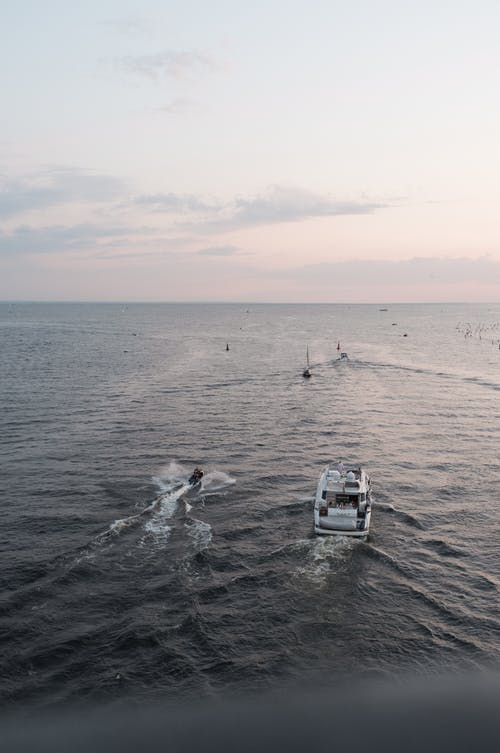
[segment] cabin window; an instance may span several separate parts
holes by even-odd
[[[350,504],[351,500],[351,495],[343,494],[337,494],[336,497],[336,501],[337,505],[342,506]]]
[[[326,490],[323,490],[322,493],[322,499],[325,500],[326,498]]]
[[[357,508],[359,500],[359,495],[347,494],[336,494],[336,506],[344,508],[346,507],[350,507]]]

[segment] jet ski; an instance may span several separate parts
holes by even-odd
[[[204,474],[203,472],[200,468],[196,467],[193,472],[188,481],[188,482],[191,486],[195,486],[198,484],[200,484]]]

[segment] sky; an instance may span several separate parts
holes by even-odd
[[[0,41],[0,300],[327,302],[496,302],[500,296],[500,5],[494,0],[253,0],[252,4],[235,0],[87,0],[82,4],[58,0],[3,0]]]

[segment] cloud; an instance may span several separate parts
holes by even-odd
[[[164,107],[157,108],[157,112],[167,113],[173,115],[179,115],[201,109],[199,103],[191,99],[178,97]]]
[[[120,18],[104,20],[98,23],[98,25],[124,36],[141,36],[148,35],[154,31],[154,25],[149,19],[138,17],[130,17],[126,18]]]
[[[339,200],[313,193],[304,189],[274,186],[264,194],[251,198],[237,198],[231,203],[219,207],[213,206],[211,216],[197,221],[198,229],[208,231],[223,232],[252,227],[282,223],[297,222],[313,218],[368,214],[390,205],[370,202]]]
[[[51,226],[36,228],[26,225],[20,226],[10,233],[0,233],[0,255],[12,255],[50,253],[78,250],[83,248],[92,247],[107,239],[126,239],[131,233],[146,232],[142,227],[140,231],[127,228],[111,227],[105,228],[91,224],[82,224],[68,227],[64,226]]]
[[[115,62],[127,73],[153,80],[158,80],[164,77],[172,77],[178,79],[186,78],[187,74],[198,69],[213,69],[217,67],[215,60],[205,53],[198,51],[189,51],[167,50],[167,51],[151,54],[135,56],[127,56],[120,58]]]
[[[381,207],[381,205],[372,203],[349,201],[340,201],[318,195],[300,188],[285,188],[274,185],[266,195],[250,199],[240,199],[236,201],[236,206],[232,220],[238,225],[249,225],[296,221],[313,217],[322,217],[352,214],[367,214]]]
[[[212,211],[218,209],[213,205],[207,204],[200,198],[194,195],[186,194],[164,193],[148,194],[138,196],[133,200],[133,204],[150,210],[154,212],[173,213],[200,212]]]
[[[208,247],[197,251],[197,254],[204,256],[221,256],[226,257],[234,255],[238,253],[238,247],[227,245],[229,246],[212,247]]]
[[[89,223],[82,223],[77,225],[67,226],[57,225],[38,227],[26,225],[19,226],[10,232],[0,232],[0,257],[32,256],[46,254],[82,253],[87,258],[106,259],[166,257],[168,255],[179,258],[190,254],[190,250],[199,239],[187,236],[165,235],[161,229],[142,225],[133,227],[127,226],[106,226]]]
[[[75,168],[53,168],[19,179],[6,179],[0,180],[0,218],[4,219],[26,211],[45,209],[59,205],[78,201],[91,202],[114,199],[125,189],[123,183],[114,177],[96,174],[89,171]]]
[[[299,282],[305,286],[323,285],[327,287],[377,285],[396,287],[402,285],[417,286],[415,285],[442,286],[465,283],[484,284],[500,284],[500,262],[486,256],[476,258],[467,258],[417,257],[400,261],[358,259],[354,260],[306,265],[292,269],[274,270],[274,276]]]
[[[133,200],[133,204],[155,212],[194,214],[203,215],[178,225],[183,229],[214,232],[224,232],[251,227],[282,223],[297,222],[319,217],[368,214],[391,205],[363,201],[339,200],[313,193],[304,189],[274,186],[265,193],[252,198],[237,198],[228,203],[216,202],[209,203],[199,196],[188,194],[162,193],[138,196]]]

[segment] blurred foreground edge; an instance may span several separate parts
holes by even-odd
[[[255,751],[259,753],[341,751],[345,753],[406,753],[413,751],[438,751],[442,753],[464,751],[476,753],[500,750],[500,674],[458,676],[436,679],[367,681],[301,692],[296,689],[231,700],[207,700],[189,704],[155,703],[143,707],[130,702],[118,707],[65,708],[43,712],[26,710],[5,714],[0,722],[0,750],[9,753],[146,753],[159,751],[205,753],[243,753]]]

